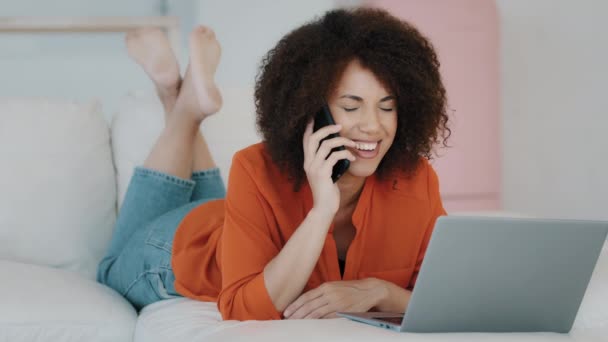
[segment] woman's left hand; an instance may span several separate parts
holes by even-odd
[[[283,314],[286,319],[302,319],[333,318],[337,317],[336,312],[366,312],[378,304],[387,290],[379,279],[371,278],[358,280],[327,282],[316,288],[301,295],[285,309]]]

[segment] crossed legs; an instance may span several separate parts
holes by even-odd
[[[126,39],[129,54],[145,71],[154,83],[165,112],[165,127],[144,163],[145,167],[185,179],[189,179],[193,171],[205,170],[216,167],[205,140],[199,130],[201,122],[210,115],[218,111],[222,104],[222,97],[213,80],[221,52],[219,45],[212,30],[201,25],[193,30],[189,38],[190,61],[183,80],[180,76],[177,60],[171,49],[166,35],[158,29],[142,29],[129,32]]]
[[[143,29],[129,32],[126,39],[129,55],[142,66],[153,82],[165,111],[165,127],[150,152],[142,167],[136,168],[132,177],[116,222],[116,226],[108,250],[99,265],[97,275],[98,281],[111,287],[124,296],[138,309],[156,301],[179,296],[174,287],[175,278],[171,267],[172,245],[175,232],[184,216],[197,206],[208,201],[225,197],[224,185],[199,128],[202,121],[221,107],[222,99],[213,79],[220,55],[220,48],[212,30],[198,26],[190,35],[190,61],[183,80],[180,76],[178,64],[164,33],[156,29]]]

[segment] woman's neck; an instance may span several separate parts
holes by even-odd
[[[362,191],[366,178],[353,176],[347,173],[346,173],[338,180],[337,184],[340,191],[340,203],[339,210],[341,210],[354,207],[358,200]]]

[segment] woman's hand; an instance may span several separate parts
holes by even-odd
[[[331,153],[331,149],[341,146],[347,146],[354,147],[357,145],[352,140],[342,137],[337,137],[323,141],[319,147],[319,142],[330,134],[340,132],[341,125],[334,125],[326,126],[313,133],[313,120],[306,127],[303,139],[304,159],[304,168],[313,196],[313,209],[329,217],[333,218],[339,207],[340,197],[340,193],[337,185],[333,183],[331,176],[333,167],[339,160],[344,159],[354,161],[355,157],[350,151],[346,150],[338,151]]]
[[[366,312],[377,305],[386,295],[386,289],[378,279],[372,278],[357,280],[329,282],[323,284],[317,288],[304,293],[286,308],[283,314],[286,319],[302,319],[333,318],[337,317],[335,312]]]

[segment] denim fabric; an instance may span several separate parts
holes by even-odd
[[[132,303],[138,310],[149,304],[160,300],[181,296],[175,291],[174,284],[175,279],[171,266],[171,253],[174,234],[180,222],[193,208],[208,201],[225,197],[225,188],[218,168],[194,172],[190,181],[157,171],[137,166],[134,172],[117,219],[114,233],[107,252],[98,267],[97,281],[116,290]]]

